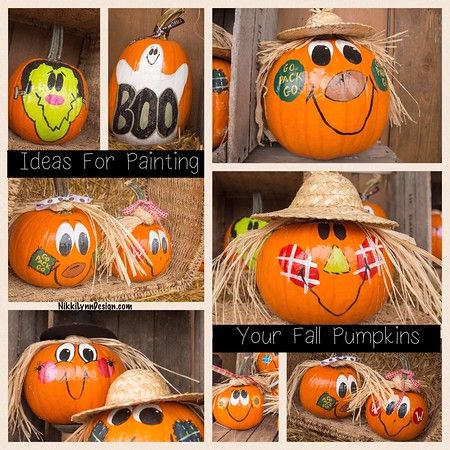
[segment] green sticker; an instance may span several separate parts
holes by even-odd
[[[373,59],[371,67],[372,72],[374,76],[376,83],[380,90],[385,91],[387,91],[388,87],[388,83],[386,74],[384,70],[380,65],[376,59]]]
[[[214,93],[220,93],[224,92],[228,90],[229,86],[228,80],[223,70],[219,69],[213,69],[213,76],[212,83],[213,81],[213,86],[212,88]]]
[[[284,101],[289,102],[295,100],[302,90],[305,83],[305,73],[303,65],[297,60],[289,60],[281,66],[276,75],[274,81],[274,89],[279,98]]]
[[[44,275],[49,275],[53,269],[53,267],[56,262],[56,258],[51,255],[47,254],[43,249],[37,249],[32,255],[29,261],[28,266],[40,273]]]
[[[335,406],[337,402],[338,401],[327,393],[325,391],[319,398],[317,402],[317,405],[322,408],[328,411],[332,410]]]

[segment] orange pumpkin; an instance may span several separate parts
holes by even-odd
[[[56,212],[49,209],[27,212],[18,217],[11,226],[9,232],[9,264],[14,273],[26,282],[36,286],[48,288],[70,287],[83,284],[91,278],[94,272],[96,251],[100,238],[99,230],[94,230],[87,215],[79,209],[75,208],[70,211]]]
[[[371,147],[382,134],[388,119],[390,95],[386,74],[370,50],[342,39],[326,38],[319,38],[300,48],[286,52],[274,63],[268,75],[265,86],[266,90],[264,101],[265,115],[268,127],[279,143],[292,153],[305,157],[324,160],[355,154]]]
[[[88,113],[88,91],[86,81],[81,71],[75,67],[64,63],[42,59],[30,59],[21,64],[9,78],[9,127],[18,135],[28,141],[38,144],[62,144],[72,139],[79,134],[86,120]]]
[[[213,83],[212,87],[213,139],[213,148],[217,148],[222,143],[227,132],[229,116],[229,92],[231,76],[231,65],[229,62],[219,58],[213,58],[212,83]]]
[[[68,341],[67,342],[48,345],[36,353],[29,365],[25,379],[23,390],[27,402],[34,414],[41,419],[54,424],[70,424],[72,415],[87,409],[99,407],[104,405],[109,387],[116,377],[126,370],[118,355],[106,346],[87,341],[82,341],[78,344]]]
[[[258,353],[256,361],[256,365],[257,371],[261,373],[268,372],[273,372],[278,371],[278,353]]]
[[[173,141],[186,126],[189,118],[192,99],[192,78],[190,65],[188,57],[181,45],[176,42],[164,39],[154,38],[147,38],[134,41],[121,54],[118,62],[112,73],[109,85],[109,125],[112,132],[117,138],[129,144],[138,145],[164,144]]]
[[[363,201],[363,206],[365,210],[371,214],[381,217],[388,219],[386,218],[388,218],[387,214],[383,208],[379,205],[373,202],[366,200],[367,201]]]
[[[236,430],[246,430],[255,427],[263,420],[264,396],[261,390],[256,385],[246,385],[244,386],[230,386],[215,396],[213,400],[213,414],[216,421],[225,427]]]
[[[204,434],[203,421],[193,409],[181,403],[171,402],[158,402],[150,404],[143,404],[115,409],[99,414],[94,421],[89,441],[95,442],[202,442]]]
[[[395,395],[384,404],[379,400],[369,398],[366,404],[366,417],[368,424],[373,431],[385,439],[396,441],[408,441],[414,439],[423,432],[428,423],[429,417],[429,412],[427,404],[424,398],[420,393],[414,392],[407,392],[403,393],[397,389],[393,389]]]
[[[433,210],[432,213],[432,253],[436,258],[442,259],[442,219],[441,212],[437,210]]]
[[[333,419],[346,417],[352,414],[348,410],[348,405],[352,394],[356,393],[359,386],[359,378],[355,370],[349,366],[334,367],[330,366],[322,366],[318,365],[307,370],[301,380],[299,387],[299,400],[304,409],[316,416],[329,419]]]
[[[385,252],[378,240],[369,236],[354,222],[314,222],[285,225],[276,230],[265,240],[257,257],[256,270],[256,282],[260,293],[264,301],[275,314],[284,320],[294,323],[317,324],[358,323],[370,317],[379,311],[388,298],[388,292],[381,270],[392,272],[392,264],[384,258]]]

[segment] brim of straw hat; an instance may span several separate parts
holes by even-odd
[[[220,47],[213,46],[213,57],[214,57],[230,61],[231,59],[231,49],[224,48]]]
[[[339,221],[347,221],[356,222],[365,225],[373,225],[382,228],[392,229],[398,227],[398,223],[369,213],[362,209],[354,207],[347,207],[343,206],[337,207],[321,207],[317,206],[311,207],[306,206],[297,208],[287,208],[273,212],[256,214],[252,215],[253,218],[268,221],[275,219],[290,219],[306,221],[320,220]]]
[[[375,34],[375,29],[368,25],[356,23],[345,23],[340,23],[298,27],[285,30],[277,34],[277,39],[283,41],[292,41],[301,39],[327,35],[339,35],[358,38],[365,38]]]
[[[77,423],[85,423],[91,420],[96,415],[103,412],[114,410],[114,409],[130,407],[142,404],[151,403],[168,402],[191,403],[199,405],[203,403],[204,395],[201,393],[186,393],[184,394],[176,394],[165,396],[145,398],[131,402],[118,403],[114,404],[109,404],[102,407],[92,409],[81,412],[72,416],[71,421]]]

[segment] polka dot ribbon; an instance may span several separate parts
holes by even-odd
[[[266,390],[266,389],[251,376],[245,375],[239,375],[232,372],[219,366],[213,365],[212,368],[213,371],[231,379],[241,380],[246,383],[249,384],[258,385],[261,389]]]
[[[87,196],[82,196],[70,194],[66,196],[59,196],[48,198],[37,203],[35,209],[38,211],[50,208],[50,207],[59,203],[66,202],[78,203],[83,204],[87,204],[91,203],[93,199]]]
[[[357,357],[356,356],[348,355],[338,355],[322,360],[320,363],[321,366],[325,366],[341,361],[355,362],[357,361]]]
[[[129,206],[122,210],[122,214],[125,216],[129,216],[133,214],[138,208],[142,208],[142,209],[150,214],[156,219],[163,219],[168,217],[168,213],[164,211],[151,201],[147,200],[137,200]]]
[[[398,370],[389,372],[384,377],[388,380],[392,380],[397,377],[399,377],[404,381],[402,382],[409,381],[414,388],[414,389],[419,390],[421,389],[421,385],[419,381],[416,379],[415,374],[413,371],[405,369],[400,369]]]

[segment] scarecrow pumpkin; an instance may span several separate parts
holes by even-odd
[[[103,442],[199,442],[203,441],[203,420],[198,413],[194,410],[193,405],[202,402],[203,394],[195,393],[173,394],[165,380],[157,373],[146,370],[128,370],[117,378],[111,385],[104,405],[81,412],[73,416],[72,421],[84,423],[69,440],[76,441]]]
[[[121,141],[134,145],[164,144],[173,141],[185,127],[189,117],[192,99],[192,77],[189,59],[182,46],[176,42],[168,40],[170,30],[184,23],[180,15],[185,11],[181,9],[168,9],[160,19],[151,36],[135,40],[123,51],[112,74],[109,85],[109,125],[112,132]]]
[[[421,392],[421,384],[416,380],[413,371],[402,369],[387,374],[385,379],[389,380],[393,389],[393,395],[386,401],[379,400],[377,397],[372,397],[367,400],[365,412],[368,424],[373,431],[385,439],[396,441],[407,441],[412,440],[419,436],[427,426],[429,419],[429,410],[425,398]]]
[[[305,26],[282,31],[277,36],[278,41],[262,43],[260,51],[260,71],[257,82],[257,101],[256,120],[259,126],[258,139],[260,143],[263,136],[263,115],[270,132],[277,141],[290,152],[305,157],[324,160],[355,154],[371,147],[381,135],[391,113],[391,120],[398,126],[407,114],[396,95],[391,95],[393,87],[388,75],[393,69],[391,59],[372,26],[353,23],[346,23],[329,9],[314,9]],[[390,103],[396,103],[390,109]]]
[[[379,186],[381,179],[381,174],[376,174],[368,180],[363,191],[360,195],[362,202],[363,206],[367,212],[383,218],[388,218],[387,214],[381,206],[369,200],[369,198],[376,194],[379,190]]]
[[[358,192],[348,179],[339,174],[330,172],[315,172],[308,176],[289,207],[278,211],[253,215],[251,218],[270,222],[263,228],[243,235],[233,240],[215,263],[216,270],[214,296],[216,302],[228,301],[233,304],[226,309],[233,310],[238,304],[240,311],[230,320],[245,323],[272,320],[269,310],[282,319],[293,323],[318,324],[358,323],[371,317],[380,310],[389,296],[399,309],[402,302],[409,302],[400,321],[420,307],[435,322],[440,323],[441,298],[439,277],[436,271],[430,268],[427,260],[433,257],[417,247],[411,237],[389,230],[397,226],[396,222],[367,213],[363,207]],[[234,254],[253,254],[258,251],[256,262],[256,277],[245,277],[242,265],[232,259]],[[393,285],[393,266],[395,266],[399,282]],[[241,310],[247,304],[249,310]]]
[[[167,218],[168,214],[162,210],[152,202],[146,199],[143,192],[140,187],[132,183],[127,183],[127,185],[134,193],[136,197],[136,201],[122,211],[124,217],[120,221],[125,228],[130,231],[139,244],[143,251],[136,247],[132,247],[132,251],[138,260],[142,269],[142,273],[132,273],[128,269],[128,274],[132,282],[139,282],[148,281],[163,273],[167,268],[170,262],[172,253],[172,246],[170,234],[167,230],[160,222],[163,219]],[[113,266],[113,275],[118,276],[117,266]]]
[[[441,211],[433,210],[432,213],[432,253],[436,258],[442,259],[442,218]]]
[[[40,435],[25,414],[21,399],[22,395],[34,414],[39,418],[56,425],[70,424],[72,415],[89,408],[95,408],[104,405],[108,390],[113,381],[127,369],[142,367],[155,370],[153,363],[135,349],[117,340],[113,333],[106,329],[88,324],[70,324],[52,327],[42,333],[40,342],[34,343],[27,347],[9,374],[9,408],[10,430],[13,434],[17,429],[28,441],[32,434]]]
[[[259,373],[272,372],[278,371],[278,353],[266,353],[262,352],[257,354],[256,359],[256,368]]]
[[[62,144],[72,139],[79,134],[86,120],[88,112],[88,91],[86,81],[83,74],[78,68],[60,61],[63,38],[63,28],[55,25],[52,40],[52,45],[47,59],[39,58],[32,58],[19,65],[9,79],[9,127],[18,135],[28,141],[38,144]]]

